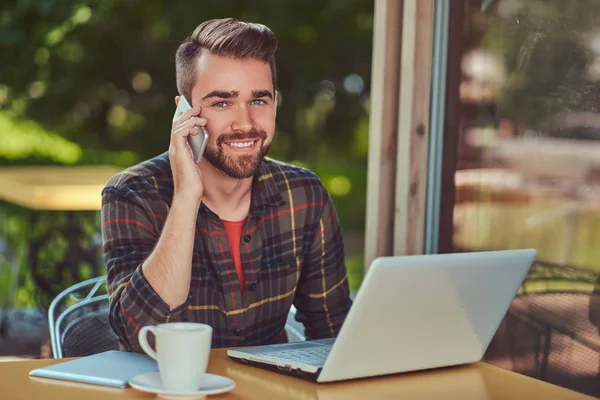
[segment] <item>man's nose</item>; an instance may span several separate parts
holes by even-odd
[[[232,124],[232,129],[235,131],[251,131],[254,127],[254,121],[251,114],[250,109],[246,106],[242,106],[237,111],[235,119]]]

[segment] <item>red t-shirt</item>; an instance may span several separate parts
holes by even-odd
[[[246,219],[234,222],[223,220],[224,225],[227,233],[228,239],[229,248],[232,255],[235,267],[240,283],[241,291],[244,292],[245,282],[245,278],[243,269],[241,261],[240,248],[242,232]]]

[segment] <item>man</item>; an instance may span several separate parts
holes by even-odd
[[[351,305],[344,256],[342,235],[331,199],[317,176],[305,169],[265,158],[274,134],[277,103],[275,64],[276,37],[266,26],[229,19],[202,22],[176,52],[177,91],[191,102],[193,109],[182,114],[173,124],[168,152],[137,165],[115,176],[103,190],[102,227],[110,304],[110,323],[125,350],[142,352],[136,337],[141,326],[178,321],[202,322],[213,326],[213,348],[287,342],[284,326],[292,303],[303,316],[307,339],[335,337]],[[205,126],[210,135],[202,161],[196,166],[187,143],[187,136],[198,134],[197,126]]]

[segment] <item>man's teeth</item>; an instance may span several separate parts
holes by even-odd
[[[252,146],[255,142],[256,141],[251,141],[247,142],[242,142],[228,143],[228,145],[235,147],[241,148],[248,147]]]

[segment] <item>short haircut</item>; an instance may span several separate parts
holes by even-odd
[[[204,49],[215,55],[240,59],[248,58],[260,60],[269,64],[272,75],[273,90],[276,91],[276,76],[275,53],[279,44],[275,35],[266,25],[240,21],[234,18],[208,20],[197,26],[193,32],[179,47],[176,54],[176,78],[178,91],[191,102],[191,91],[196,82],[196,60]]]

